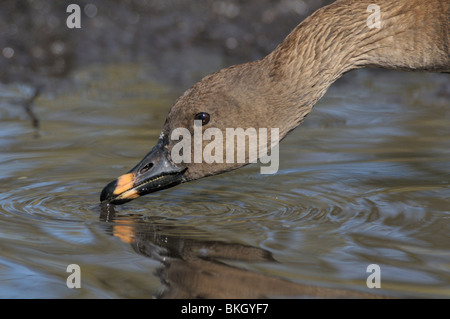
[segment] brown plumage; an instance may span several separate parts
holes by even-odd
[[[225,128],[279,128],[280,139],[300,124],[316,102],[323,96],[331,84],[348,71],[365,67],[377,67],[400,70],[443,72],[450,72],[450,0],[439,0],[340,0],[318,10],[296,27],[275,50],[263,59],[223,69],[202,79],[180,97],[170,111],[162,131],[160,141],[140,163],[121,179],[112,182],[105,187],[101,195],[101,200],[119,204],[148,193],[171,187],[177,184],[239,168],[247,163],[188,163],[174,164],[170,157],[170,151],[177,142],[170,139],[172,131],[177,128],[187,128],[193,134],[194,117],[201,112],[210,114],[210,122],[202,128],[215,127],[225,132]],[[368,19],[371,14],[367,7],[373,4],[378,5],[380,10],[380,28],[368,26]],[[210,142],[204,141],[203,148]]]

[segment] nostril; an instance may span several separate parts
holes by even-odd
[[[149,163],[147,164],[143,167],[140,169],[139,173],[142,174],[146,173],[149,170],[153,167],[153,163]]]

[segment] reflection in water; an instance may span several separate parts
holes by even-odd
[[[112,211],[107,222],[99,221],[98,191],[113,177],[124,172],[156,142],[170,106],[179,94],[152,80],[151,66],[139,64],[92,66],[73,74],[77,85],[54,95],[43,93],[30,104],[40,122],[39,129],[33,127],[23,105],[35,94],[32,88],[0,85],[0,164],[2,169],[0,191],[0,298],[130,298],[192,296],[293,296],[341,296],[345,293],[294,284],[299,283],[402,297],[448,298],[450,294],[450,191],[449,88],[447,75],[429,74],[375,73],[365,69],[348,74],[330,90],[305,123],[283,141],[280,150],[280,171],[272,176],[260,176],[258,167],[253,166],[152,195]],[[67,264],[78,263],[83,271],[82,289],[75,290],[65,287]],[[379,264],[382,272],[382,289],[374,291],[365,287],[368,264]],[[138,251],[150,258],[134,253],[130,244]],[[166,292],[158,294],[163,285]],[[270,253],[277,261],[270,260]]]
[[[259,248],[241,244],[195,239],[173,234],[174,232],[192,234],[194,230],[186,226],[167,225],[163,226],[152,220],[139,215],[125,215],[117,216],[113,205],[102,205],[100,219],[109,223],[108,231],[126,243],[130,244],[137,253],[159,261],[162,266],[156,273],[166,288],[157,298],[260,298],[281,296],[288,297],[345,298],[379,298],[381,296],[351,291],[325,288],[294,283],[275,277],[253,272],[248,270],[227,264],[227,262],[276,263],[270,252]]]

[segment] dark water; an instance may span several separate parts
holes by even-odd
[[[119,207],[99,207],[99,193],[106,183],[129,170],[155,144],[169,108],[181,91],[152,80],[152,66],[126,64],[88,67],[72,74],[73,85],[54,94],[44,93],[34,101],[34,111],[41,127],[34,128],[20,101],[32,95],[31,87],[6,84],[0,87],[0,298],[68,298],[242,297],[297,297],[370,296],[365,294],[401,297],[450,297],[450,139],[450,119],[448,75],[360,71],[350,73],[332,87],[305,122],[281,143],[280,170],[276,175],[260,175],[257,165],[190,183],[165,191],[146,196]],[[81,289],[69,289],[66,284],[68,264],[78,264],[81,270]],[[381,289],[366,288],[367,267],[375,263],[381,268]]]

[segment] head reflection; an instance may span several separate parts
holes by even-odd
[[[164,286],[163,291],[155,298],[267,298],[271,297],[322,298],[376,298],[380,296],[350,291],[325,288],[294,283],[284,279],[248,270],[232,265],[239,262],[250,263],[277,263],[270,252],[260,248],[247,245],[219,241],[205,240],[208,234],[194,228],[184,225],[180,226],[175,222],[159,217],[151,217],[133,214],[127,215],[117,215],[113,205],[102,205],[100,220],[107,222],[109,233],[126,243],[131,245],[136,252],[142,255],[159,261],[162,265],[156,272]]]

